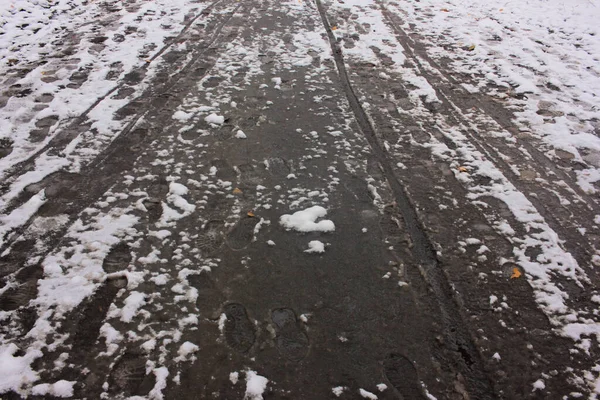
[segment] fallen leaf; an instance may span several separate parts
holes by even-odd
[[[511,276],[510,279],[515,279],[521,277],[522,274],[519,269],[515,267],[514,269],[513,267],[513,271]]]
[[[468,51],[471,51],[475,50],[476,46],[477,45],[472,44],[474,45],[471,45],[468,47]]]
[[[232,193],[235,194],[241,194],[242,192],[242,190],[238,188],[235,188]]]
[[[457,168],[459,169],[458,170],[461,172],[468,172],[468,169],[465,167],[461,166]]]
[[[337,26],[333,26],[332,25],[331,30],[337,30],[338,29]]]
[[[444,12],[448,12],[450,11],[446,8],[442,8],[441,11]]]
[[[247,216],[250,217],[255,217],[255,214],[251,211],[247,213]]]

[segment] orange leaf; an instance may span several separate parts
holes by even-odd
[[[468,172],[468,169],[465,167],[461,166],[457,168],[459,169],[458,170],[461,172]]]
[[[241,194],[242,192],[242,190],[238,188],[236,188],[233,190],[233,194]]]
[[[333,26],[332,28],[331,26],[331,30],[336,30],[339,28],[337,26]]]
[[[250,210],[247,214],[248,217],[255,217],[255,214],[251,211]]]
[[[510,278],[511,279],[515,279],[521,277],[522,274],[519,269],[515,267],[514,269],[513,267],[513,272]]]
[[[448,12],[450,11],[446,8],[442,8],[441,11],[444,12]]]

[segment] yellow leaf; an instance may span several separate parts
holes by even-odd
[[[457,168],[459,169],[458,170],[461,172],[468,172],[468,169],[465,167],[461,166]]]
[[[338,29],[337,26],[333,26],[332,25],[331,30],[337,30]]]
[[[247,213],[247,216],[250,217],[255,217],[255,214],[251,211]]]
[[[514,269],[513,267],[513,271],[511,276],[510,279],[515,279],[521,277],[522,274],[519,269],[515,267]]]
[[[476,45],[472,44],[474,45],[470,45],[468,48],[468,51],[473,51],[476,47]]]
[[[238,188],[236,188],[233,190],[233,194],[241,194],[242,192],[242,190]]]

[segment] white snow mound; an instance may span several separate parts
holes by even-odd
[[[324,253],[325,251],[325,246],[323,242],[316,240],[312,240],[314,241],[310,241],[308,245],[309,247],[308,249],[303,252],[310,253]]]
[[[327,215],[327,210],[320,206],[315,206],[296,212],[293,214],[285,214],[280,217],[280,224],[288,230],[292,229],[301,232],[312,232],[316,231],[323,232],[330,232],[335,230],[335,224],[330,220],[323,220],[316,222],[317,219]]]
[[[225,118],[214,113],[211,113],[211,114],[206,117],[205,116],[205,121],[208,123],[212,124],[221,125],[224,123]]]
[[[266,388],[269,379],[259,375],[254,371],[250,370],[246,372],[246,390],[244,400],[264,400],[262,395]]]

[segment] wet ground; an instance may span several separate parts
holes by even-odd
[[[74,398],[252,399],[245,382],[250,370],[270,380],[262,396],[266,399],[378,398],[387,399],[494,399],[557,398],[586,392],[577,375],[593,367],[598,343],[589,341],[587,351],[572,351],[572,341],[556,333],[538,294],[545,284],[525,269],[522,259],[534,260],[545,251],[577,262],[571,277],[550,274],[568,294],[568,306],[582,310],[596,309],[588,298],[598,278],[589,261],[596,252],[598,201],[574,185],[576,178],[568,159],[561,166],[546,157],[532,138],[512,128],[513,111],[483,93],[467,94],[456,85],[462,76],[428,58],[419,37],[401,29],[401,16],[390,11],[382,0],[358,15],[328,1],[245,1],[198,2],[203,8],[173,40],[176,44],[156,56],[164,61],[151,80],[144,80],[144,70],[131,70],[99,103],[121,97],[127,101],[109,117],[124,124],[106,146],[74,170],[63,169],[23,189],[8,210],[30,204],[44,190],[40,208],[4,242],[0,271],[4,285],[0,300],[3,342],[16,344],[15,358],[29,358],[40,380],[4,394],[2,398],[53,398],[51,392],[36,396],[32,384],[73,381]],[[17,165],[6,175],[4,189],[37,166],[40,159],[97,143],[85,113],[66,123],[43,150]],[[331,232],[299,232],[280,225],[280,217],[317,205],[325,208],[336,229]],[[335,34],[338,24],[354,24],[365,42],[373,28],[365,18],[378,18],[394,35],[362,48],[360,34],[341,41]],[[492,190],[506,184],[532,203],[531,220],[518,217]],[[432,84],[440,101],[416,94],[407,70],[416,71]],[[476,152],[498,172],[483,174],[464,166]],[[398,71],[393,52],[404,48],[406,72]],[[377,65],[355,55],[368,48],[381,59]],[[42,137],[57,120],[41,121],[33,134]],[[494,134],[502,129],[518,137],[519,147]],[[326,244],[324,253],[306,252],[314,239]],[[541,378],[546,383],[543,396],[531,386]],[[141,89],[139,97],[127,98],[129,88]],[[581,228],[593,233],[583,238]]]

